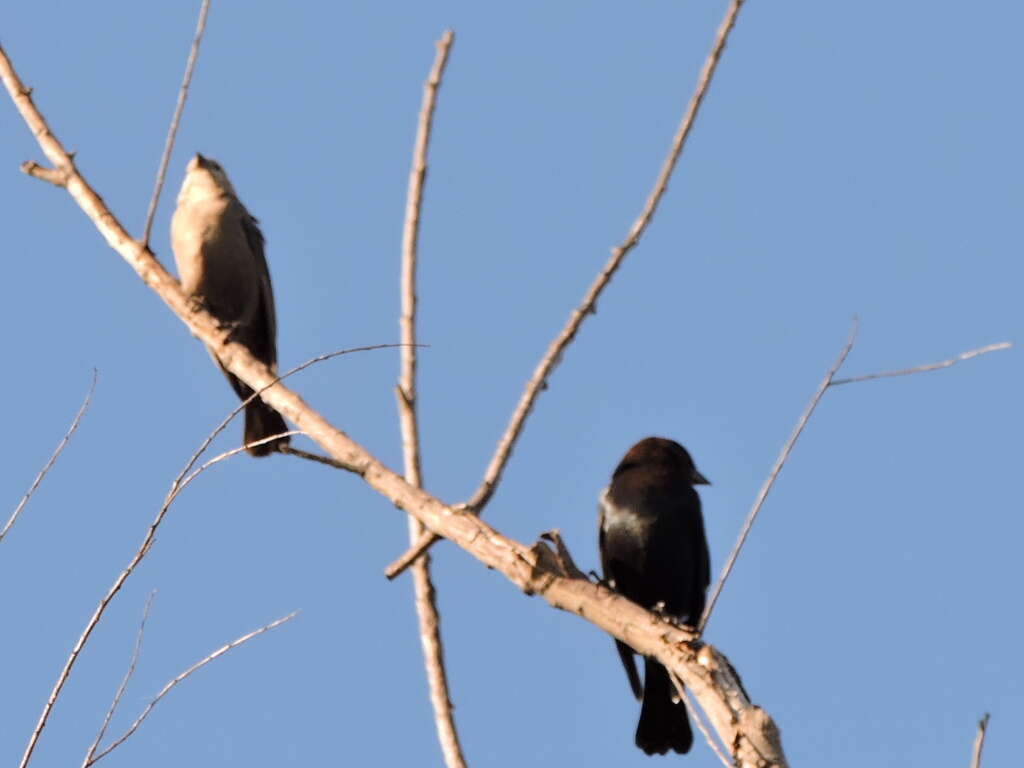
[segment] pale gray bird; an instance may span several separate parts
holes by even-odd
[[[231,328],[231,340],[246,345],[252,355],[276,372],[276,328],[274,300],[269,271],[264,251],[264,240],[257,221],[242,204],[222,167],[216,161],[197,154],[189,162],[171,225],[172,246],[183,290],[218,319],[224,328]],[[244,439],[247,444],[288,430],[280,414],[257,397],[246,407]],[[244,400],[254,391],[226,369],[213,355],[237,395]],[[265,456],[290,442],[285,438],[247,449],[254,456]]]

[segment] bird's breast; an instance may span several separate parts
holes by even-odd
[[[245,243],[226,243],[228,234],[239,228],[230,226],[228,219],[229,205],[226,199],[208,198],[193,202],[180,203],[172,219],[171,233],[176,265],[184,290],[190,294],[202,292],[211,278],[217,281],[217,274],[227,268],[232,270],[238,267],[234,264],[221,264],[221,262],[242,261],[245,254],[234,252],[244,250]]]
[[[655,521],[653,517],[638,513],[638,510],[628,506],[623,506],[615,503],[606,489],[600,497],[602,512],[601,526],[606,533],[612,531],[619,535],[627,535],[642,540],[648,537]]]

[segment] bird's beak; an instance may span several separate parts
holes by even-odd
[[[209,164],[208,158],[197,152],[190,162],[188,166],[189,171],[208,168]]]
[[[711,482],[706,478],[698,471],[694,469],[691,481],[693,485],[711,485]]]

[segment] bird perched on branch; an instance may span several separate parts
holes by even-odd
[[[276,325],[274,300],[269,271],[264,252],[264,240],[257,221],[239,200],[223,168],[213,160],[197,154],[189,162],[171,225],[172,246],[183,290],[219,320],[222,326],[231,330],[231,340],[245,345],[254,356],[276,373]],[[257,397],[246,406],[244,438],[246,445],[288,430],[279,413]],[[238,397],[245,401],[254,391],[226,369],[210,350]],[[285,438],[246,449],[254,456],[265,456],[288,444],[289,438]]]
[[[648,437],[632,447],[616,467],[609,485],[599,498],[599,546],[604,578],[612,589],[649,610],[655,610],[694,626],[702,616],[710,577],[710,562],[699,497],[693,485],[710,483],[698,472],[690,455],[680,444],[666,438]],[[643,701],[634,743],[647,754],[686,753],[691,749],[693,738],[684,702],[677,696],[666,668],[653,659],[645,658],[644,680],[642,685],[634,662],[634,649],[617,639],[616,645],[635,696]]]

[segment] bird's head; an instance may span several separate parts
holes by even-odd
[[[710,485],[710,481],[705,478],[696,468],[692,458],[686,449],[678,443],[670,439],[657,437],[647,437],[631,447],[615,470],[615,475],[632,468],[645,468],[662,471],[680,477],[685,477],[691,485]]]
[[[189,162],[186,169],[186,175],[177,202],[192,202],[203,199],[235,194],[233,187],[221,165],[216,161],[197,153]]]

